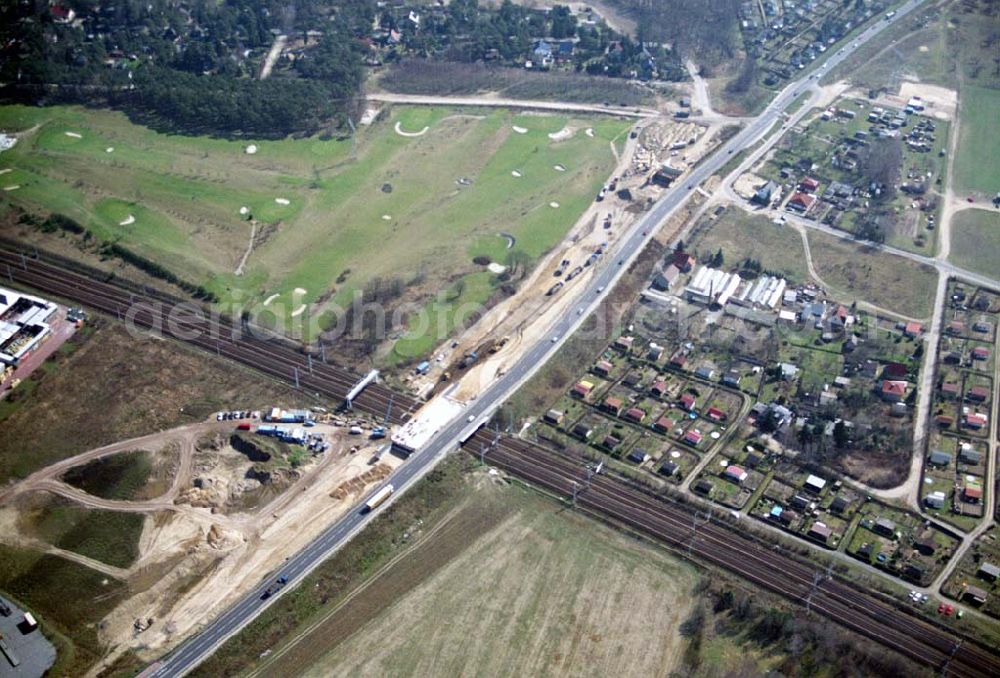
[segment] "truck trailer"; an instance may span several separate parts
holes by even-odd
[[[381,489],[368,499],[364,507],[363,512],[369,512],[375,509],[383,503],[390,497],[394,490],[394,486],[392,484],[388,484]]]

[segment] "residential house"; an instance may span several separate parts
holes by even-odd
[[[953,320],[947,325],[946,332],[951,335],[960,335],[964,334],[965,330],[965,325],[962,321],[958,320]]]
[[[564,413],[558,410],[554,409],[549,409],[546,413],[544,418],[546,422],[556,425],[561,425],[564,419]]]
[[[658,472],[660,474],[667,477],[671,477],[675,475],[679,467],[675,462],[667,460],[659,467]]]
[[[803,486],[804,489],[815,494],[821,493],[827,484],[826,480],[814,475],[809,474]]]
[[[696,377],[703,379],[708,380],[712,379],[714,372],[710,367],[705,366],[701,366],[696,369],[694,373]]]
[[[991,354],[990,349],[986,347],[978,346],[971,350],[970,354],[973,360],[978,361],[984,361],[989,359]]]
[[[783,380],[790,381],[796,378],[799,372],[799,368],[793,364],[787,363],[781,363],[780,366],[781,376]]]
[[[635,423],[641,424],[646,415],[645,411],[637,407],[632,407],[625,411],[624,418]]]
[[[1000,567],[990,562],[982,562],[977,572],[977,577],[986,581],[995,582],[1000,576]]]
[[[978,465],[982,460],[982,454],[971,445],[966,443],[960,446],[959,459],[961,462],[971,465]]]
[[[905,399],[907,390],[909,385],[908,381],[898,380],[890,380],[886,379],[881,382],[880,393],[882,400],[889,402],[899,402]]]
[[[929,465],[941,468],[944,468],[950,465],[952,460],[952,455],[941,450],[933,450],[928,458]]]
[[[976,586],[968,585],[963,596],[963,598],[978,606],[981,606],[985,604],[988,596],[987,592],[981,588]]]
[[[711,493],[714,488],[714,486],[711,482],[706,479],[700,479],[694,484],[692,489],[697,493],[707,496]]]
[[[648,348],[647,353],[646,359],[652,362],[658,362],[661,358],[665,348],[655,343],[651,343]]]
[[[686,252],[680,251],[674,251],[672,255],[672,265],[676,266],[681,273],[690,273],[697,261],[694,256]]]
[[[652,395],[658,398],[662,398],[666,394],[668,386],[666,380],[659,379],[654,382],[651,387],[650,391]]]
[[[799,182],[798,187],[802,192],[813,193],[819,188],[819,183],[816,179],[807,176]]]
[[[719,408],[715,407],[711,407],[706,411],[706,415],[708,418],[718,422],[725,421],[727,418],[727,414]]]
[[[876,520],[873,529],[873,531],[887,537],[895,538],[896,528],[896,524],[890,519],[881,517]]]
[[[774,201],[780,200],[781,188],[776,182],[769,180],[757,189],[751,200],[752,203],[764,206],[768,206]]]
[[[721,383],[725,386],[738,389],[739,388],[742,375],[737,369],[730,369],[722,376]]]
[[[787,210],[805,213],[812,207],[816,199],[809,195],[801,192],[797,192],[787,201],[786,206]]]
[[[807,536],[821,543],[827,544],[833,533],[830,527],[820,521],[816,521],[809,529]]]
[[[577,423],[572,430],[573,435],[585,441],[590,439],[593,433],[592,429],[584,423]]]
[[[602,410],[619,417],[624,404],[621,398],[613,396],[608,396],[603,402],[601,406]]]
[[[679,404],[681,408],[687,411],[693,411],[696,405],[696,400],[695,396],[689,393],[685,393],[681,395],[679,400]]]
[[[950,400],[954,400],[957,399],[959,392],[959,385],[954,382],[944,382],[939,386],[939,391],[942,398]]]
[[[723,471],[723,477],[724,477],[738,484],[742,483],[748,478],[748,473],[742,467],[735,465],[730,465]]]
[[[694,429],[690,429],[684,434],[683,441],[688,444],[695,447],[701,443],[703,436],[700,431]]]
[[[966,400],[973,402],[985,402],[990,397],[990,389],[982,385],[978,385],[970,388],[966,393]]]
[[[609,376],[613,368],[613,364],[606,360],[600,360],[594,365],[593,371],[598,374],[605,377]]]
[[[634,337],[624,335],[617,338],[614,343],[615,348],[623,352],[628,353],[632,349],[634,342]]]
[[[587,400],[594,387],[594,383],[584,380],[583,380],[575,384],[570,394],[583,400]]]
[[[664,414],[656,420],[652,425],[653,429],[661,433],[668,433],[676,426],[676,422]]]
[[[970,412],[963,415],[963,427],[973,430],[982,430],[988,423],[988,418],[986,414],[977,412]]]
[[[928,508],[939,509],[943,509],[946,501],[946,497],[943,491],[936,491],[924,497],[924,503]]]
[[[645,463],[650,457],[644,450],[639,448],[634,448],[627,457],[628,460],[634,463],[639,464]]]
[[[921,323],[914,321],[906,322],[903,332],[904,336],[911,339],[919,337],[923,331],[923,328]]]
[[[620,438],[612,434],[605,437],[601,443],[602,446],[609,450],[614,451],[622,442]]]
[[[982,500],[983,494],[983,489],[981,483],[969,480],[963,489],[962,494],[963,500],[969,503],[978,503]]]

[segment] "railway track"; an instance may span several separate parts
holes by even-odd
[[[1000,675],[1000,657],[971,642],[958,640],[945,630],[935,627],[856,588],[838,577],[818,576],[815,567],[735,534],[732,529],[709,522],[699,522],[691,510],[650,496],[619,481],[603,476],[586,477],[582,459],[572,459],[512,438],[502,438],[491,448],[494,437],[482,431],[465,445],[473,456],[484,445],[488,461],[523,479],[566,496],[573,494],[573,483],[577,486],[576,505],[584,512],[625,525],[698,558],[729,570],[750,581],[798,602],[805,602],[810,609],[934,669],[959,677]]]
[[[66,264],[49,255],[21,252],[6,244],[0,244],[0,277],[79,304],[111,316],[127,320],[140,329],[151,330],[253,368],[277,379],[294,384],[297,379],[300,389],[342,401],[360,377],[351,372],[312,358],[278,338],[259,338],[226,318],[213,315],[198,305],[155,291],[130,289],[128,285],[108,280],[108,275],[94,270],[66,270]],[[390,422],[401,425],[419,405],[419,401],[378,384],[370,384],[354,401],[355,409],[381,417],[391,408]]]

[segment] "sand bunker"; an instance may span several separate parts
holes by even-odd
[[[512,170],[511,173],[512,176],[518,178],[522,177],[522,173],[516,170]]]
[[[548,136],[551,140],[556,141],[560,141],[568,139],[572,137],[574,132],[571,128],[565,126],[564,128],[554,133],[549,133]]]
[[[507,267],[495,262],[491,262],[487,267],[490,272],[498,275],[504,273],[507,269]]]
[[[292,317],[296,317],[300,315],[304,312],[306,308],[306,307],[305,303],[293,311],[291,314]]]
[[[68,131],[64,134],[68,137],[74,138],[77,139],[82,139],[82,135],[78,133],[74,132],[70,132]]]
[[[293,290],[294,294],[298,295],[302,295],[306,293],[308,291],[304,288],[298,287]]]
[[[593,138],[594,136],[594,130],[591,128],[587,128],[585,131],[586,136]]]
[[[496,234],[500,237],[504,238],[507,242],[506,249],[511,249],[514,245],[516,243],[516,239],[513,235],[506,233],[501,232],[501,233]]]
[[[129,214],[125,219],[119,222],[119,226],[127,226],[132,224],[136,222],[134,215]]]
[[[10,186],[5,186],[4,189],[6,191],[13,191],[18,189],[21,187],[18,185],[8,185]]]
[[[392,217],[388,214],[384,214],[381,218],[385,221],[391,221]]]
[[[106,149],[106,153],[111,153],[114,151],[114,147],[107,147]]]
[[[418,137],[423,135],[429,130],[429,126],[422,127],[424,128],[417,132],[412,132],[402,131],[401,124],[398,120],[395,124],[394,129],[397,134],[404,137]]]
[[[555,201],[551,202],[550,201],[549,206],[552,208],[557,208],[560,206],[558,202],[553,202]]]
[[[241,206],[239,210],[240,215],[245,215],[249,213],[249,208],[246,206]]]
[[[249,144],[245,149],[245,153],[248,154],[256,154],[258,150],[257,146],[253,144]]]
[[[290,203],[291,202],[287,199],[283,198],[275,198],[275,202],[278,204],[283,205],[289,205]]]
[[[12,168],[3,168],[5,169],[0,169],[0,175],[6,174],[11,172],[13,171]]]
[[[553,169],[559,172],[565,172],[566,170],[565,166],[564,166],[560,164],[553,165]]]
[[[270,296],[266,299],[264,300],[263,304],[264,306],[268,306],[272,301],[280,296],[280,294],[279,293],[275,293]]]
[[[513,126],[512,127],[513,131],[519,134],[525,134],[529,131],[527,130],[529,129],[515,125]]]
[[[917,48],[921,52],[929,52],[929,47],[926,45],[922,45]]]

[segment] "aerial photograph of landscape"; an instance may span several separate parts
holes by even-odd
[[[0,0],[0,678],[346,677],[995,678],[1000,675],[1000,68],[999,0]]]

